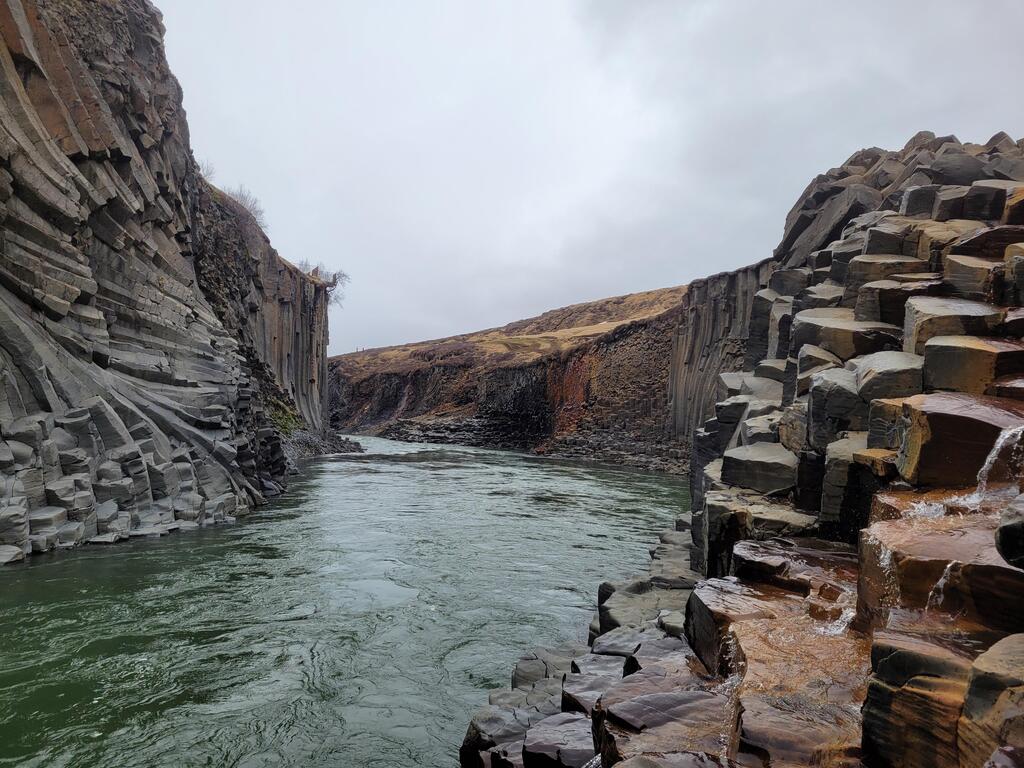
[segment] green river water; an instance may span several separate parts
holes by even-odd
[[[643,570],[649,544],[689,504],[685,484],[680,478],[587,466],[471,448],[416,445],[361,438],[368,452],[309,462],[283,498],[230,526],[34,558],[0,572],[0,766],[130,767],[135,766],[331,766],[343,768],[453,768],[468,719],[493,687],[506,686],[514,659],[529,648],[585,639],[599,581]]]

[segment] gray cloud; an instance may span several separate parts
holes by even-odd
[[[864,146],[898,147],[920,128],[983,141],[998,129],[1024,135],[1024,104],[1013,93],[1014,77],[1024,66],[1016,35],[1024,22],[1024,6],[1015,0],[970,4],[947,2],[686,2],[650,0],[579,2],[300,2],[286,6],[272,0],[159,0],[168,30],[168,55],[184,89],[196,154],[215,163],[219,184],[247,184],[265,203],[273,242],[286,258],[323,261],[353,277],[345,307],[332,313],[332,352],[404,342],[493,326],[577,301],[676,284],[765,257],[777,242],[785,213],[811,177]]]

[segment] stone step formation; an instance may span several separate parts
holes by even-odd
[[[510,690],[495,691],[470,724],[460,755],[462,766],[830,766],[1024,766],[1024,482],[1021,478],[1024,414],[1024,144],[1000,133],[981,146],[923,132],[898,151],[864,150],[813,183],[788,218],[783,243],[770,261],[743,276],[759,275],[747,310],[729,310],[748,329],[741,345],[713,351],[722,367],[714,412],[692,431],[692,509],[653,549],[649,573],[622,584],[602,584],[588,646],[534,651],[518,661]],[[742,360],[742,370],[728,371],[728,360]]]
[[[319,427],[322,401],[318,383],[326,375],[326,286],[280,259],[250,214],[204,180],[191,153],[180,90],[164,59],[160,15],[148,2],[70,3],[51,0],[1,0],[0,5],[0,295],[0,563],[22,560],[26,555],[90,543],[106,544],[228,521],[282,489],[288,468],[270,408],[284,407],[311,427]]]

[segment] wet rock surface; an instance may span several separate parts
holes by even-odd
[[[1021,717],[1024,555],[1020,478],[1024,457],[1024,372],[1019,370],[1024,233],[1017,224],[1023,199],[1005,174],[1024,166],[1021,145],[1000,133],[981,146],[922,131],[899,152],[865,149],[811,184],[787,218],[785,236],[772,258],[752,267],[694,283],[681,319],[670,382],[675,434],[689,441],[693,513],[655,548],[669,557],[676,590],[650,576],[601,587],[589,652],[563,683],[563,707],[590,718],[595,748],[603,766],[743,765],[774,766],[1000,766],[1017,764],[1024,745]]]

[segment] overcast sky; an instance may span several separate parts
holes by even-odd
[[[272,241],[284,257],[345,269],[352,277],[344,306],[331,314],[331,353],[438,337],[504,324],[561,305],[676,284],[765,258],[779,240],[785,214],[810,179],[865,146],[900,147],[921,128],[982,142],[999,129],[1024,136],[1024,102],[1015,79],[1024,69],[1024,2],[832,2],[740,1],[404,0],[155,0],[164,13],[169,61],[182,84],[195,155],[214,164],[219,186],[246,185],[264,202]]]

